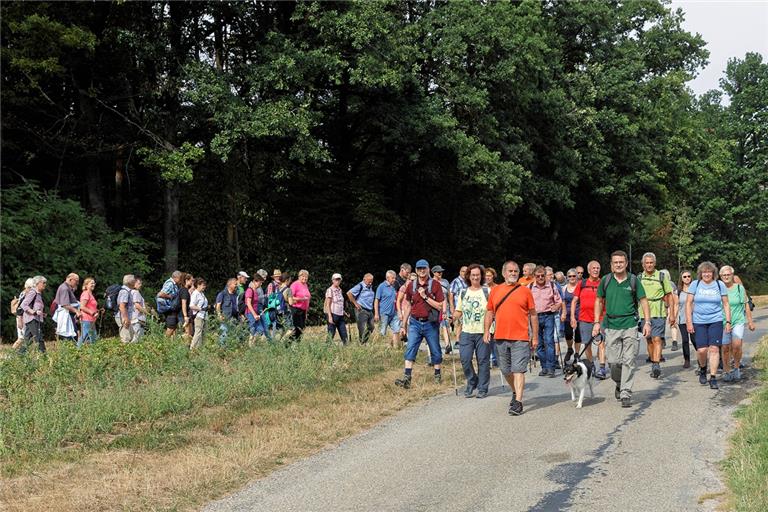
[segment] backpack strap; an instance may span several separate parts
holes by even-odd
[[[480,288],[483,290],[483,291],[486,301],[488,301],[490,293],[489,289],[486,287],[484,286]]]

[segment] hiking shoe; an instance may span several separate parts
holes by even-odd
[[[652,364],[651,377],[657,379],[660,377],[661,373],[661,369],[659,364],[657,363]]]
[[[547,376],[548,374],[548,370],[542,368],[538,375],[539,376]]]
[[[686,369],[690,368],[690,361],[691,360],[687,359],[684,361],[683,368]]]
[[[699,373],[699,381],[701,385],[706,385],[707,383],[707,377],[705,369],[701,369]]]
[[[733,381],[733,376],[732,372],[728,371],[730,372],[725,372],[723,375],[723,382],[729,383]]]
[[[479,391],[477,394],[476,398],[479,399],[483,399],[487,397],[488,393],[485,391]]]
[[[561,366],[558,360],[555,364],[555,369],[558,370],[563,368]]]
[[[617,385],[615,388],[615,392],[614,395],[616,400],[620,400],[621,398],[621,393],[620,386]]]
[[[666,340],[663,340],[662,343],[662,348],[666,350],[667,344]]]
[[[678,343],[675,339],[672,344],[672,351],[676,351],[680,348],[678,346]]]
[[[464,394],[465,398],[470,398],[472,397],[474,392],[474,388],[468,385],[465,390]]]
[[[409,389],[411,386],[411,377],[406,375],[402,376],[404,377],[394,380],[396,385],[405,389]]]
[[[514,400],[512,404],[510,405],[509,412],[510,415],[518,416],[522,414],[523,412],[523,406],[521,402]]]
[[[608,377],[607,376],[606,368],[601,366],[595,374],[596,378],[600,380],[604,380]]]
[[[631,398],[628,396],[624,396],[626,397],[621,398],[621,407],[623,408],[627,408],[631,407]]]
[[[715,376],[711,376],[709,383],[710,389],[716,390],[719,389],[719,388],[716,377]]]
[[[663,356],[661,356],[660,361],[661,362],[666,362],[666,358]]]
[[[556,370],[554,369],[549,369],[548,371],[548,375],[550,378],[554,378],[556,375]]]
[[[733,381],[736,382],[740,381],[742,379],[741,372],[739,368],[735,368],[732,372],[733,377]]]
[[[442,381],[442,374],[435,374],[434,377],[434,383],[440,385]]]

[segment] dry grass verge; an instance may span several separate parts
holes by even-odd
[[[163,452],[151,452],[139,450],[111,450],[88,455],[75,462],[58,462],[25,475],[0,480],[0,502],[8,512],[24,511],[141,510],[192,510],[204,503],[240,487],[248,481],[268,474],[279,466],[307,456],[371,426],[409,404],[446,391],[450,385],[437,386],[431,382],[431,370],[421,365],[416,371],[413,388],[407,393],[391,384],[401,370],[391,370],[362,381],[345,384],[336,390],[320,389],[303,395],[293,402],[278,406],[259,408],[239,416],[223,407],[209,411],[213,418],[205,427],[188,432],[183,446]]]

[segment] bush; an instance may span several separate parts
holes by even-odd
[[[50,303],[57,287],[71,271],[77,273],[82,277],[93,276],[97,282],[97,290],[104,290],[109,284],[121,282],[122,276],[127,273],[146,274],[150,269],[147,254],[149,243],[128,231],[114,232],[106,224],[103,218],[86,212],[77,201],[59,198],[56,193],[43,191],[38,185],[30,183],[3,190],[3,205],[1,213],[2,277],[0,284],[0,310],[2,314],[2,332],[5,338],[15,340],[15,320],[9,313],[10,300],[21,290],[26,279],[37,274],[48,278],[49,286],[45,294],[46,305]]]

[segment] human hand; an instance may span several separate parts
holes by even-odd
[[[594,323],[596,324],[593,324],[592,333],[592,337],[598,336],[596,335],[599,334],[600,330],[600,326],[598,323]]]
[[[755,325],[753,321],[749,321],[748,323],[748,327],[750,331],[755,331]]]
[[[688,333],[693,334],[696,332],[692,323],[689,323],[686,325],[687,329],[686,329]]]
[[[650,337],[651,333],[651,327],[650,323],[646,322],[645,321],[643,328],[643,336],[647,338]]]

